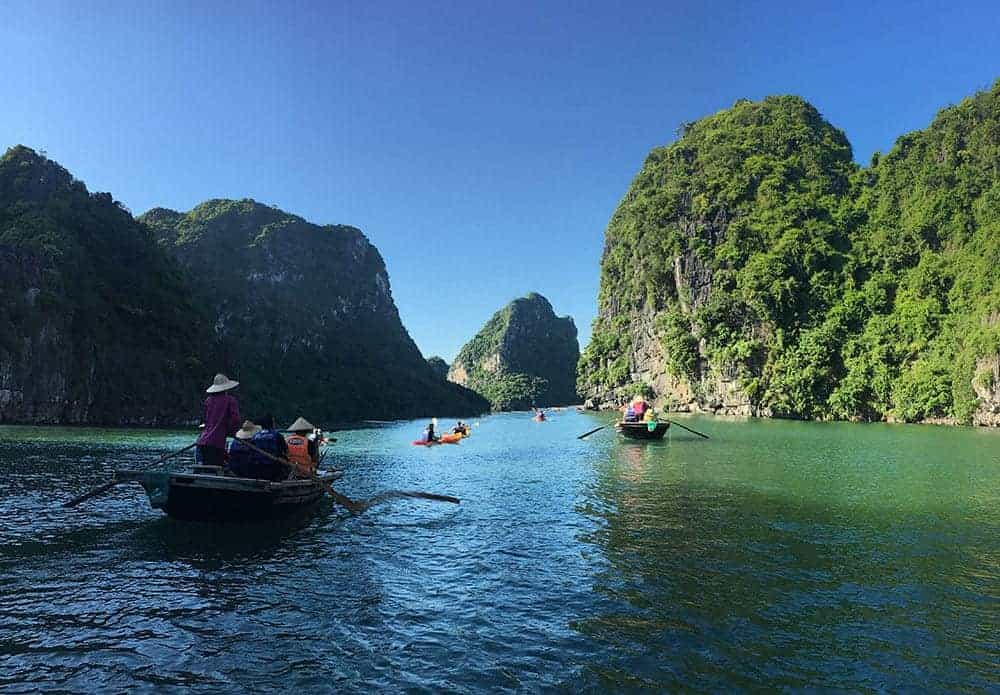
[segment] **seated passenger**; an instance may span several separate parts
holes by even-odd
[[[637,420],[636,412],[632,403],[630,403],[622,408],[624,422],[636,422]]]
[[[625,407],[624,411],[625,415],[624,420],[627,422],[637,422],[644,421],[645,415],[650,406],[641,394],[637,394],[629,404]]]
[[[288,449],[288,460],[298,468],[299,473],[305,477],[312,477],[315,473],[318,463],[318,444],[316,440],[307,436],[315,431],[314,426],[300,416],[288,429],[289,434],[285,439]]]
[[[251,444],[262,451],[282,460],[287,460],[288,449],[285,440],[274,428],[274,419],[272,415],[268,414],[256,420],[261,429],[251,438]],[[287,465],[277,462],[257,451],[252,451],[251,469],[255,478],[275,481],[286,480],[290,472]]]
[[[241,445],[241,440],[251,440],[261,428],[249,420],[245,420],[240,430],[235,433],[233,441],[229,445],[228,454],[227,469],[238,477],[252,478],[252,452],[248,447]]]

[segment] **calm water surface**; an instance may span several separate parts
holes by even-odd
[[[564,412],[541,424],[520,413],[483,418],[469,441],[428,449],[410,446],[423,423],[406,423],[338,433],[334,463],[347,471],[339,490],[359,498],[395,487],[460,495],[460,506],[402,500],[351,518],[325,502],[315,515],[284,525],[225,526],[175,522],[150,509],[140,487],[126,486],[71,511],[57,503],[104,481],[115,466],[140,465],[192,441],[193,433],[0,427],[0,690],[149,690],[528,691],[810,689],[998,692],[1000,682],[1000,432],[911,426],[828,424],[688,418],[681,421],[713,436],[707,442],[672,428],[669,442],[627,443],[606,430],[579,442],[575,436],[604,422],[596,416]]]

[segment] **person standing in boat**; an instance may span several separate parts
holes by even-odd
[[[275,430],[274,419],[270,413],[254,421],[261,429],[252,436],[251,443],[254,447],[283,460],[288,460],[288,448],[284,438]],[[287,466],[271,459],[257,451],[253,451],[252,462],[253,477],[275,481],[285,480],[290,472]]]
[[[203,465],[223,467],[225,462],[226,438],[235,434],[241,423],[237,398],[231,393],[240,383],[230,379],[225,375],[220,373],[215,376],[213,383],[206,391],[208,395],[204,403],[204,428],[196,443],[198,455]]]
[[[307,477],[311,477],[317,469],[319,444],[314,437],[310,438],[309,434],[315,431],[314,426],[300,416],[287,430],[290,434],[285,439],[288,451],[288,460],[298,467],[300,473]]]

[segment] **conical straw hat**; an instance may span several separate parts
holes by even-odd
[[[261,430],[261,427],[249,420],[245,420],[240,430],[236,431],[235,438],[240,439],[252,439],[254,435]]]
[[[239,382],[230,379],[225,375],[220,373],[215,376],[212,384],[206,391],[206,393],[216,393],[226,391],[235,388],[239,385]]]
[[[287,431],[296,432],[311,431],[315,429],[313,425],[300,416],[292,425],[287,428]]]

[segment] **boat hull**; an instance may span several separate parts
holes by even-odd
[[[662,440],[669,428],[670,422],[659,422],[653,431],[649,431],[647,423],[643,422],[637,423],[628,423],[622,422],[615,425],[617,431],[625,437],[630,439],[641,440]]]
[[[118,471],[115,477],[120,480],[139,482],[146,491],[152,507],[163,511],[171,518],[189,521],[242,522],[264,521],[291,517],[311,510],[322,498],[325,491],[322,483],[315,480],[296,480],[275,482],[218,475],[208,475],[195,473],[154,471],[150,472]],[[340,477],[339,472],[323,475],[322,481],[331,482]]]

